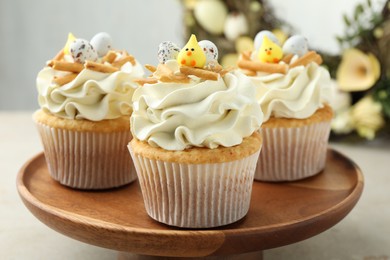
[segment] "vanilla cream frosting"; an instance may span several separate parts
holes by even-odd
[[[316,110],[323,107],[325,103],[331,101],[331,79],[328,71],[324,68],[313,62],[305,66],[299,66],[289,69],[286,74],[272,73],[274,74],[260,73],[256,76],[250,77],[256,88],[256,98],[264,114],[264,122],[268,120],[271,116],[279,118],[291,118],[302,119],[307,118],[314,114]]]
[[[229,147],[240,144],[243,138],[249,136],[261,126],[263,115],[255,98],[255,89],[248,77],[238,72],[227,73],[224,77],[219,76],[218,81],[204,80],[192,75],[189,83],[167,83],[159,82],[155,84],[146,84],[134,92],[133,99],[134,104],[131,119],[131,130],[134,137],[142,141],[148,142],[151,146],[158,147],[168,150],[182,150],[192,147],[200,147],[215,148],[219,146]],[[176,61],[170,61],[166,63],[174,72],[179,69]]]
[[[80,72],[74,80],[64,85],[60,86],[52,81],[54,77],[60,77],[69,73],[55,70],[50,67],[46,67],[41,70],[37,77],[38,100],[39,104],[43,110],[60,117],[70,119],[85,119],[93,121],[98,121],[106,119],[114,119],[126,115],[130,115],[132,110],[132,96],[135,90],[138,86],[132,79],[142,77],[144,74],[142,66],[137,61],[134,67],[129,61],[123,65],[119,71],[112,73],[103,73],[85,69]]]

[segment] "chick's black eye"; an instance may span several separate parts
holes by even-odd
[[[191,51],[194,51],[194,48],[191,48]]]
[[[186,48],[185,51],[188,51],[189,49],[190,48]]]
[[[272,50],[272,48],[271,48],[268,50]]]

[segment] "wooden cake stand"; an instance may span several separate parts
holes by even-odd
[[[24,204],[42,222],[62,234],[87,243],[128,253],[119,254],[119,258],[148,259],[169,259],[166,257],[204,257],[230,259],[261,259],[262,250],[281,246],[304,240],[322,232],[333,226],[347,215],[358,201],[363,189],[363,176],[358,167],[349,159],[336,151],[328,149],[326,169],[314,177],[294,182],[272,183],[255,182],[253,187],[251,205],[247,216],[233,224],[217,228],[199,230],[175,228],[154,221],[146,214],[141,193],[137,182],[120,188],[103,191],[83,191],[67,188],[54,181],[49,175],[43,152],[26,162],[17,176],[17,187]]]

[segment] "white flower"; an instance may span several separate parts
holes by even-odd
[[[374,139],[376,133],[385,123],[381,113],[382,109],[380,103],[374,101],[371,96],[366,96],[357,102],[352,108],[351,112],[352,122],[357,131],[359,135],[366,138],[370,140]]]
[[[239,36],[247,34],[249,30],[249,28],[247,20],[244,14],[236,12],[231,12],[233,13],[228,14],[225,21],[224,28],[224,34],[228,40],[232,41],[236,40]]]
[[[346,134],[350,133],[355,129],[352,120],[351,114],[351,110],[349,109],[345,109],[342,111],[337,112],[339,113],[335,113],[335,115],[332,121],[331,126],[332,129],[334,133],[339,134]]]
[[[331,93],[332,97],[330,100],[329,105],[331,106],[335,113],[346,110],[346,109],[350,108],[352,101],[351,94],[340,90],[338,85],[336,81],[332,79],[331,84]]]

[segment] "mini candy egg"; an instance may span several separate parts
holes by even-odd
[[[158,58],[159,62],[163,64],[168,60],[174,60],[177,58],[179,51],[180,53],[180,48],[174,43],[169,41],[165,41],[161,43],[160,42],[158,49]]]
[[[218,49],[214,43],[208,40],[203,40],[199,42],[198,43],[200,47],[201,47],[204,52],[206,56],[206,63],[208,63],[213,60],[217,60],[218,58]]]
[[[286,54],[295,54],[299,56],[302,56],[308,52],[308,43],[307,39],[303,36],[299,35],[294,35],[287,39],[283,46],[283,53]]]
[[[86,60],[95,61],[98,59],[98,55],[94,48],[93,47],[87,40],[81,39],[77,39],[71,43],[70,46],[70,52],[75,62],[82,63],[84,63]]]
[[[99,56],[100,57],[102,57],[106,55],[108,51],[112,49],[112,39],[110,35],[108,33],[104,32],[101,32],[97,34],[91,39],[90,43],[94,48]]]
[[[280,46],[280,43],[277,37],[271,32],[267,30],[263,30],[258,33],[257,34],[254,39],[254,49],[257,50],[259,49],[262,44],[263,40],[263,37],[266,36],[273,42]]]

